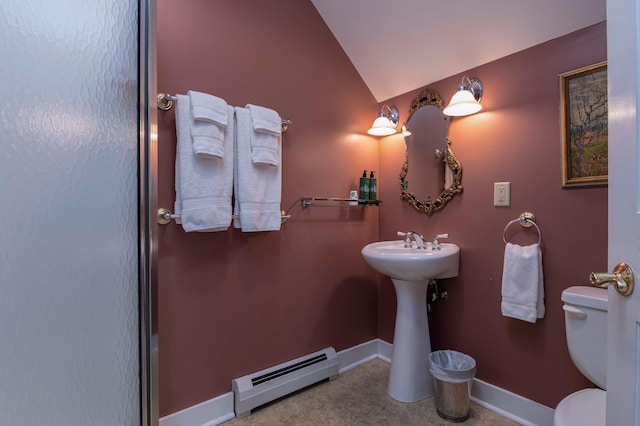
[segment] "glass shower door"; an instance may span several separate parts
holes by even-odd
[[[133,0],[2,0],[0,10],[0,201],[0,425],[131,425],[140,424],[140,398],[138,312],[138,2]]]

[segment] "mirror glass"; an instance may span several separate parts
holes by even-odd
[[[400,175],[401,191],[401,198],[407,200],[417,209],[430,215],[434,212],[442,209],[453,196],[462,191],[461,180],[461,166],[451,149],[451,142],[448,138],[448,127],[450,118],[442,113],[443,103],[438,92],[426,88],[411,103],[407,120],[403,127],[403,131],[406,147],[406,158]]]

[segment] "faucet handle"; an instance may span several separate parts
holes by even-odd
[[[406,248],[410,248],[411,246],[411,232],[403,232],[399,231],[398,230],[397,235],[400,236],[404,237],[404,247]]]
[[[443,238],[447,238],[449,237],[448,233],[443,233],[445,234],[439,234],[435,236],[433,241],[432,244],[432,250],[440,250],[440,243],[439,239]]]

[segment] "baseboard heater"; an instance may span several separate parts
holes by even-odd
[[[333,380],[338,374],[338,364],[337,355],[334,348],[331,347],[255,373],[231,380],[233,391],[236,417],[241,418],[250,414],[251,410],[303,388],[327,379]]]

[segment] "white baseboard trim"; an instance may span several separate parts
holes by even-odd
[[[215,426],[231,419],[235,417],[234,406],[234,396],[232,391],[214,398],[161,418],[159,421],[159,426]]]
[[[375,339],[342,351],[338,352],[339,373],[341,374],[345,372],[361,365],[374,359],[380,359],[389,363],[390,363],[392,350],[392,345],[380,339]]]
[[[348,349],[338,352],[338,359],[339,375],[372,360],[378,358],[378,346],[376,340],[371,340],[371,341],[363,343]]]
[[[389,363],[391,362],[393,347],[393,345],[385,341],[380,339],[376,339],[377,346],[378,352],[378,358]]]
[[[554,410],[541,404],[475,378],[472,387],[471,400],[484,407],[524,426],[548,425],[553,424]],[[235,417],[233,392],[230,392],[164,417],[160,419],[159,426],[215,426]],[[377,358],[387,362],[391,361],[392,345],[380,339],[375,339],[338,352],[339,375],[358,366]]]
[[[476,378],[473,382],[471,393],[471,400],[479,405],[499,414],[524,426],[552,425],[555,410],[551,408]]]

